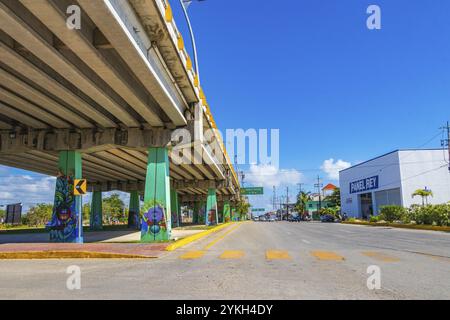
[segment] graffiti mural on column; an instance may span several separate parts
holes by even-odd
[[[202,201],[200,204],[198,218],[198,223],[201,224],[205,224],[206,207],[206,203]]]
[[[76,202],[73,193],[73,185],[74,181],[73,177],[67,177],[64,175],[59,175],[56,180],[55,197],[52,218],[46,227],[50,230],[50,241],[55,242],[75,242],[78,234]]]
[[[163,205],[156,201],[150,201],[144,204],[144,211],[142,219],[141,232],[141,240],[144,242],[152,242],[161,240],[170,239],[170,235],[168,234],[166,218],[166,211]]]

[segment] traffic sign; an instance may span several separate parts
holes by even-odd
[[[252,208],[252,212],[265,212],[265,209],[263,208]]]
[[[251,187],[247,188],[241,188],[241,194],[244,195],[263,195],[264,193],[264,188],[262,187]]]
[[[85,179],[75,179],[74,182],[74,195],[76,196],[85,195],[87,192],[87,180]]]

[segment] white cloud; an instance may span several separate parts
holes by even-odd
[[[336,161],[332,158],[329,159],[324,161],[321,167],[321,170],[325,172],[327,175],[328,179],[333,180],[339,180],[339,171],[343,170],[350,167],[352,163],[344,161],[340,159]]]
[[[250,165],[250,171],[246,173],[246,177],[245,181],[255,186],[260,186],[270,188],[274,187],[272,186],[278,187],[281,185],[294,185],[300,182],[303,178],[302,173],[294,169],[278,169],[277,167],[270,165]]]
[[[29,208],[39,203],[53,203],[55,190],[56,181],[55,177],[32,173],[22,172],[23,171],[18,172],[14,169],[0,165],[0,205],[3,205],[15,203],[23,203],[23,213],[27,212]],[[129,194],[127,193],[116,191],[102,193],[104,198],[109,196],[113,193],[118,193],[126,206],[129,204]],[[90,192],[87,195],[83,197],[83,204],[90,203],[91,197]]]
[[[28,209],[28,208],[38,203],[52,203],[54,198],[55,178],[43,175],[35,174],[20,174],[16,173],[10,168],[2,167],[0,177],[0,204],[3,205],[13,203],[23,203],[25,213]]]

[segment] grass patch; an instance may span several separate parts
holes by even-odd
[[[141,255],[121,254],[110,253],[94,252],[72,251],[38,251],[34,252],[30,251],[28,252],[4,252],[0,253],[0,260],[11,259],[147,259],[152,257],[143,256]]]
[[[407,229],[424,230],[437,231],[446,232],[450,232],[450,226],[441,226],[423,225],[405,224],[383,223],[360,222],[352,222],[346,221],[341,223],[344,223],[342,224],[357,225],[363,225],[377,227],[387,227],[400,228]]]

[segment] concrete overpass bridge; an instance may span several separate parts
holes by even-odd
[[[130,223],[137,227],[142,224],[142,241],[155,241],[169,239],[172,226],[179,223],[179,203],[192,204],[200,221],[213,224],[218,222],[217,201],[224,207],[224,217],[228,220],[232,203],[239,200],[239,183],[216,126],[205,96],[184,45],[183,38],[175,23],[168,0],[0,0],[0,164],[50,175],[57,176],[54,212],[50,233],[53,241],[82,242],[80,227],[80,199],[72,194],[74,179],[88,179],[88,190],[93,192],[91,228],[101,228],[101,192],[118,190],[131,193],[130,210]],[[139,194],[144,196],[143,221],[139,220]],[[79,17],[80,28],[67,22]],[[203,202],[207,203],[206,213],[199,215]]]

